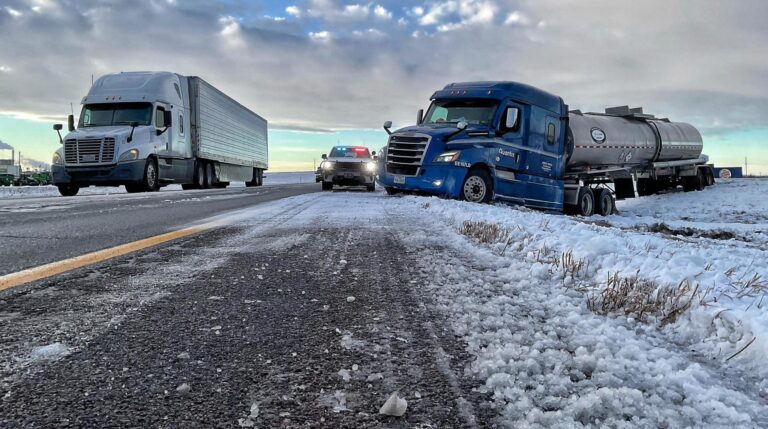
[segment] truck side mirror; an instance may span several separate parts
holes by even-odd
[[[387,133],[391,135],[392,134],[390,130],[390,129],[392,126],[392,122],[390,121],[386,121],[383,125],[383,127]]]
[[[69,116],[68,114],[68,129],[70,132],[75,131],[74,118],[74,116],[70,114]]]
[[[371,154],[374,158],[375,157],[377,153],[376,151],[372,151]]]
[[[63,128],[62,124],[54,124],[53,127],[53,131],[54,129],[57,133],[60,141],[60,144],[63,144],[63,140],[60,132]]]
[[[504,127],[508,130],[511,130],[516,128],[518,121],[519,113],[519,109],[516,107],[508,107],[507,109]]]
[[[173,116],[171,111],[164,111],[163,117],[164,119],[164,126],[167,127],[172,127],[173,120],[172,118]]]
[[[423,109],[419,109],[417,113],[417,121],[416,125],[421,125],[421,124],[423,121],[424,111]]]
[[[326,158],[327,160],[327,154],[322,154],[321,157],[321,159],[325,160]]]

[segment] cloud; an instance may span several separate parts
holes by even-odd
[[[9,144],[6,143],[1,140],[0,141],[0,150],[14,150],[14,147]]]
[[[380,5],[376,5],[374,9],[374,14],[378,19],[387,20],[392,19],[392,12],[389,11],[384,7]]]
[[[522,2],[507,0],[450,0],[445,2],[297,0],[285,9],[286,22],[264,17],[282,13],[284,9],[204,0],[128,2],[82,0],[69,2],[6,0],[0,8],[0,114],[62,123],[72,101],[76,104],[88,91],[92,77],[123,70],[166,70],[202,77],[270,121],[271,126],[327,130],[354,128],[378,128],[385,119],[404,125],[412,123],[417,109],[426,107],[430,94],[452,81],[483,80],[513,80],[528,83],[562,96],[574,109],[599,110],[610,105],[642,105],[649,112],[679,120],[687,120],[708,131],[767,127],[768,56],[754,54],[768,47],[768,32],[763,17],[768,15],[768,3],[751,0],[730,3],[702,0],[695,9],[688,4],[658,0],[631,3],[597,0],[588,3],[545,0]],[[380,4],[392,17],[386,21],[376,12]],[[19,11],[22,16],[12,16],[4,7]]]

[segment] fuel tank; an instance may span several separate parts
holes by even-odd
[[[570,112],[566,149],[568,157],[565,171],[577,171],[618,167],[642,166],[653,162],[697,159],[702,152],[703,144],[700,133],[692,126],[686,123],[672,122],[666,119],[658,119],[651,115],[642,114],[642,109],[630,109],[626,106],[607,109],[605,113],[582,113],[578,111]]]

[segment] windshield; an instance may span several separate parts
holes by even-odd
[[[153,107],[151,103],[114,103],[112,104],[94,104],[84,106],[80,116],[79,127],[111,126],[112,125],[130,125],[131,122],[138,122],[139,125],[150,125],[152,116]]]
[[[490,125],[492,121],[498,105],[498,101],[485,99],[477,100],[437,100],[432,103],[425,117],[424,124],[433,124],[456,123],[464,121],[471,125]]]
[[[334,147],[331,152],[329,157],[334,158],[371,158],[370,152],[367,148],[363,147]]]

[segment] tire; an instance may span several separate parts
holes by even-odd
[[[57,185],[58,190],[62,197],[63,196],[68,197],[77,195],[79,191],[80,187],[79,186],[68,184],[64,184],[66,185]]]
[[[205,171],[205,166],[203,162],[198,162],[196,166],[196,171],[194,176],[195,186],[198,189],[204,189],[206,184]]]
[[[144,185],[134,184],[127,184],[126,183],[125,188],[128,193],[137,193],[144,192],[145,190],[143,186]]]
[[[205,163],[205,180],[204,189],[208,189],[212,188],[215,184],[215,175],[212,163]]]
[[[700,191],[704,190],[704,189],[706,185],[706,178],[703,169],[699,169],[698,168],[697,173],[695,180],[695,190]]]
[[[325,191],[331,191],[333,188],[333,182],[329,182],[323,181],[322,184],[322,190]]]
[[[159,173],[157,163],[157,161],[153,159],[148,159],[144,170],[144,174],[141,185],[141,190],[149,192],[154,192],[160,190],[159,181]]]
[[[385,190],[388,195],[396,195],[401,193],[402,191],[398,189],[391,187],[385,187]]]
[[[706,179],[706,186],[712,186],[715,184],[715,180],[714,175],[712,169],[708,168],[705,175]]]
[[[595,208],[594,212],[602,216],[607,216],[613,214],[615,210],[615,200],[610,190],[606,188],[601,188],[595,193],[593,192],[596,198],[595,203]]]
[[[593,192],[591,188],[587,187],[582,187],[579,192],[576,209],[576,214],[586,217],[592,216],[595,211],[595,197]]]
[[[493,197],[493,182],[488,172],[484,169],[471,169],[463,182],[460,194],[461,199],[466,201],[480,203],[486,203],[491,201]]]
[[[263,184],[263,171],[259,169],[255,168],[253,170],[252,176],[252,180],[247,182],[245,182],[246,187],[255,187],[262,186]]]

